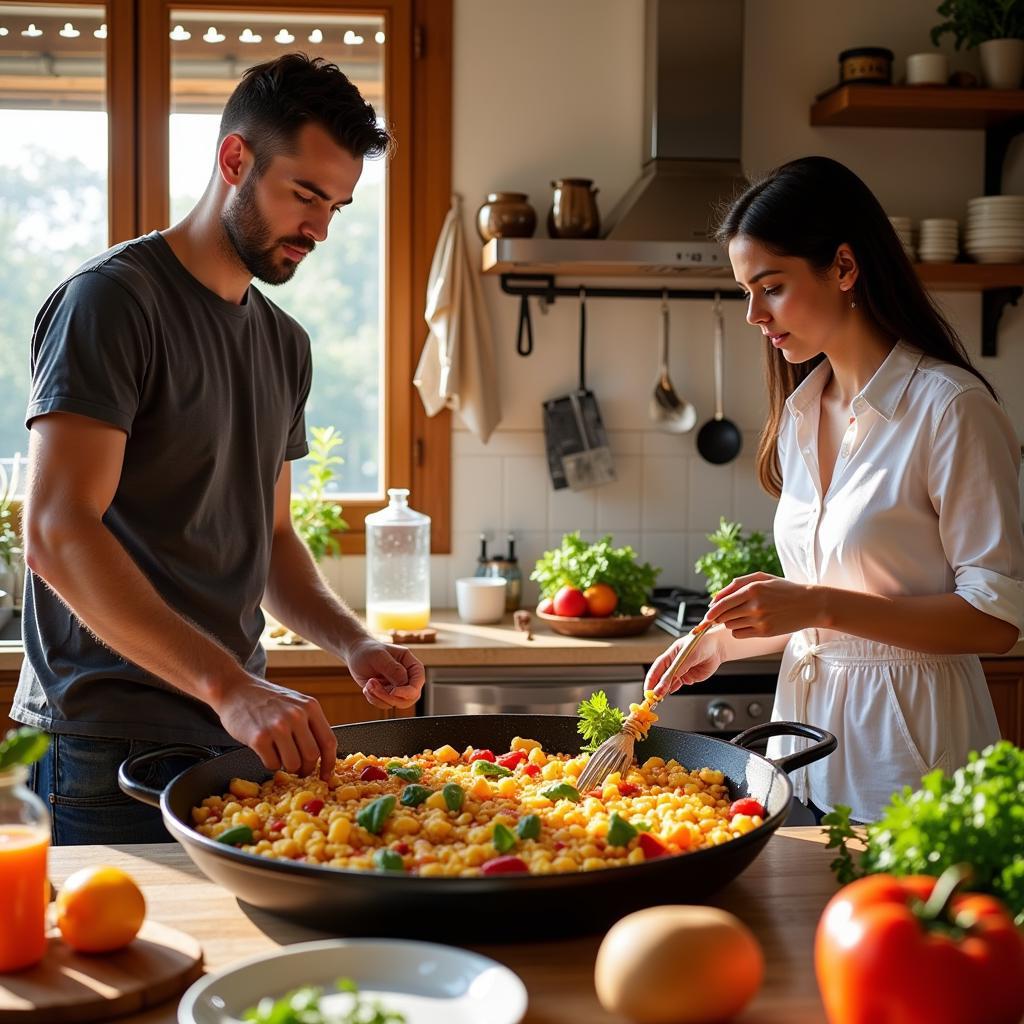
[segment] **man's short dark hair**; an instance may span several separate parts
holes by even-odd
[[[229,98],[221,117],[219,140],[234,132],[241,135],[254,153],[256,174],[262,174],[276,153],[294,151],[296,135],[305,124],[315,123],[323,127],[339,145],[355,157],[378,157],[390,151],[394,140],[387,128],[378,123],[374,109],[362,96],[357,88],[337,66],[320,57],[311,58],[302,53],[289,53],[273,60],[248,68]]]

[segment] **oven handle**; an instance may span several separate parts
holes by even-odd
[[[822,759],[835,751],[838,745],[836,736],[827,731],[814,726],[796,722],[774,721],[753,726],[733,738],[730,742],[738,746],[748,749],[761,740],[777,736],[800,736],[817,741],[810,746],[772,761],[775,766],[787,773]]]

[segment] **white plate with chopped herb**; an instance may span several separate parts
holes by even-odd
[[[198,980],[183,996],[178,1009],[178,1024],[379,1024],[519,1024],[528,1006],[525,986],[516,974],[496,961],[460,948],[425,942],[384,939],[335,939],[284,946],[277,952],[250,959]]]

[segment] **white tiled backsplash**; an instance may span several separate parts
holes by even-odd
[[[515,533],[516,549],[524,577],[523,605],[529,607],[537,601],[537,587],[527,578],[541,552],[559,543],[563,533],[578,529],[589,540],[610,532],[617,545],[631,544],[642,559],[662,568],[659,582],[703,588],[703,579],[692,570],[695,559],[712,548],[705,536],[717,527],[720,516],[741,521],[745,528],[770,532],[776,503],[757,486],[754,467],[757,433],[744,432],[742,455],[729,465],[714,466],[701,459],[695,449],[695,431],[682,436],[650,431],[609,432],[617,475],[615,483],[581,492],[554,491],[549,483],[542,431],[499,430],[485,447],[466,430],[452,432],[452,554],[433,556],[431,563],[431,600],[434,607],[454,606],[454,578],[474,573],[481,531],[489,536],[489,551],[505,551],[507,532]],[[348,555],[323,562],[322,568],[331,585],[355,608],[365,602],[365,558]]]

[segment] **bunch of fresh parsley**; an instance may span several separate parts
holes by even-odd
[[[613,589],[618,597],[617,613],[625,616],[639,614],[661,570],[646,562],[638,563],[636,553],[630,545],[614,548],[610,533],[593,543],[583,540],[578,530],[564,535],[560,547],[545,552],[537,562],[529,579],[539,582],[542,597],[553,597],[561,587],[569,585],[582,591],[597,583],[605,583]]]
[[[592,753],[606,740],[620,732],[625,716],[620,709],[610,705],[604,691],[595,691],[590,698],[581,702],[578,708],[579,721],[576,729],[587,743],[581,746],[581,752]]]
[[[900,876],[914,874],[938,876],[950,865],[968,864],[972,875],[963,888],[992,894],[1002,900],[1022,925],[1024,920],[1024,751],[1005,740],[969,755],[968,763],[948,777],[940,769],[924,775],[920,789],[913,791],[908,787],[893,795],[880,820],[867,826],[866,849],[857,865],[845,844],[855,833],[849,822],[850,808],[841,805],[822,819],[829,832],[829,846],[840,850],[831,867],[843,884],[863,875],[884,872]]]
[[[742,523],[729,522],[722,518],[718,530],[707,536],[716,549],[701,556],[695,563],[695,570],[707,578],[707,590],[712,596],[739,576],[759,571],[779,576],[783,574],[776,548],[761,532],[753,531],[744,538]]]

